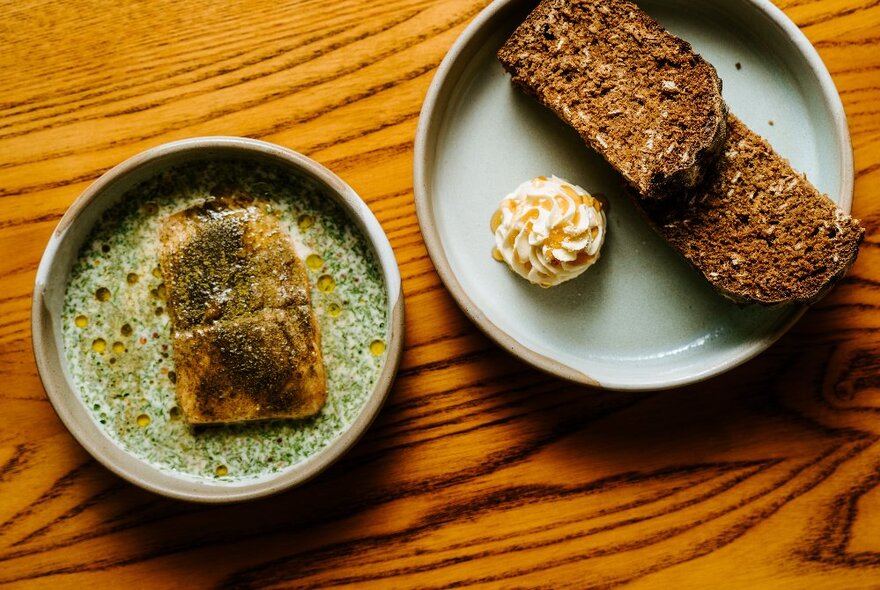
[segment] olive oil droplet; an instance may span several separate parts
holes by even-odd
[[[336,303],[330,303],[328,307],[328,314],[332,317],[337,317],[341,315],[342,309],[340,305]]]
[[[228,468],[224,465],[220,465],[215,468],[215,473],[218,477],[222,477],[227,475],[228,473]]]
[[[172,421],[176,421],[180,420],[181,416],[181,412],[179,408],[180,407],[175,406],[170,409],[169,414]]]
[[[133,334],[133,330],[130,324],[126,323],[121,327],[120,331],[123,337],[129,337]]]
[[[310,269],[314,270],[318,270],[322,268],[324,264],[323,260],[320,255],[314,254],[310,254],[306,259],[306,264]]]
[[[328,293],[332,292],[335,288],[336,284],[334,279],[329,275],[323,275],[317,280],[317,285],[319,290],[324,293]]]
[[[93,341],[92,346],[92,350],[97,353],[104,353],[106,350],[106,342],[103,338],[98,338]]]
[[[96,290],[96,297],[98,301],[105,302],[110,300],[111,296],[111,292],[106,287],[102,287]]]
[[[126,280],[129,285],[133,285],[137,283],[139,279],[139,276],[135,273],[129,273],[127,276]]]
[[[375,356],[379,356],[383,354],[386,347],[384,341],[380,340],[375,340],[370,343],[369,349],[371,353]]]
[[[123,343],[118,341],[113,343],[112,348],[113,353],[117,354],[117,355],[121,354],[125,352],[125,347]]]
[[[311,228],[314,224],[314,219],[310,215],[304,214],[306,215],[301,215],[298,219],[298,225],[299,229],[304,230]]]
[[[157,278],[162,278],[162,275],[161,270],[157,265],[152,271],[153,276]]]
[[[138,426],[143,428],[149,425],[151,421],[150,417],[146,414],[142,414],[137,417],[136,421]]]
[[[88,324],[88,318],[84,315],[78,315],[75,319],[75,325],[80,328],[85,328]]]

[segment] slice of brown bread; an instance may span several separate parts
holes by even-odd
[[[653,19],[627,0],[543,0],[511,36],[497,54],[502,64],[513,75],[513,82],[547,106],[573,128],[645,197],[660,197],[697,185],[720,151],[726,136],[726,107],[721,96],[721,82],[714,68],[691,49],[690,44],[668,33]]]
[[[730,132],[723,153],[701,187],[664,202],[637,200],[662,236],[721,293],[739,302],[769,304],[816,301],[844,274],[855,261],[864,232],[858,221],[840,210],[831,200],[816,189],[765,141],[733,115],[729,115],[727,125]]]

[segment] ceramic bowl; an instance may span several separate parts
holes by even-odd
[[[537,368],[572,381],[620,391],[662,389],[692,383],[726,371],[766,349],[798,319],[805,309],[801,305],[778,308],[738,307],[719,296],[649,228],[622,190],[623,180],[571,130],[546,109],[516,89],[496,58],[497,49],[537,3],[529,0],[498,0],[485,9],[458,38],[435,74],[422,111],[415,144],[414,187],[418,217],[427,248],[443,282],[464,312],[498,344]],[[818,54],[794,23],[768,0],[636,0],[639,5],[673,33],[685,39],[715,66],[723,81],[723,94],[732,111],[766,139],[844,210],[850,211],[853,183],[852,149],[843,108],[833,83]],[[527,179],[554,174],[608,198],[608,236],[598,264],[576,279],[547,290],[528,284],[490,256],[494,242],[488,223],[500,200]]]
[[[131,482],[154,492],[178,499],[203,502],[224,502],[251,499],[272,494],[304,482],[320,473],[350,448],[370,425],[386,399],[399,363],[403,344],[404,308],[399,271],[390,244],[375,217],[354,191],[331,171],[306,157],[283,147],[251,139],[231,137],[203,137],[169,143],[139,154],[111,169],[83,192],[62,218],[48,243],[37,272],[32,311],[33,344],[38,370],[48,396],[63,423],[84,448],[109,469]],[[387,300],[384,361],[372,388],[353,420],[323,448],[301,461],[268,476],[232,481],[193,477],[156,466],[124,448],[102,429],[77,392],[66,360],[61,322],[66,288],[78,253],[105,211],[117,203],[127,190],[173,166],[199,161],[232,159],[268,164],[309,179],[325,197],[332,199],[360,232],[373,252],[386,290]]]

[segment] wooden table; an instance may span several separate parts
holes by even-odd
[[[847,279],[772,349],[739,369],[700,385],[662,393],[625,394],[590,391],[549,377],[508,356],[470,324],[444,289],[426,254],[413,209],[411,161],[419,109],[435,69],[452,42],[487,0],[242,2],[3,2],[0,11],[0,463],[0,582],[17,588],[264,587],[608,587],[627,582],[638,588],[880,588],[880,239],[880,1],[786,0],[779,3],[814,43],[834,76],[849,117],[857,170],[854,210],[869,230],[859,260]],[[338,172],[364,197],[387,231],[400,263],[408,307],[406,354],[393,393],[375,425],[346,459],[303,488],[254,503],[221,507],[191,505],[156,497],[115,477],[82,450],[57,419],[44,393],[32,358],[29,317],[33,276],[47,239],[66,208],[91,181],[129,155],[170,140],[206,134],[250,135],[302,151]]]

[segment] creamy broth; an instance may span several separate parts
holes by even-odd
[[[64,345],[69,373],[84,404],[109,437],[126,451],[164,470],[219,482],[247,480],[277,473],[318,453],[344,431],[362,409],[384,364],[388,300],[376,256],[351,219],[313,182],[272,166],[239,161],[199,162],[170,169],[128,191],[119,204],[104,215],[81,250],[68,282],[62,318]],[[308,272],[313,305],[321,333],[321,344],[327,376],[328,402],[316,417],[302,421],[281,421],[191,429],[185,424],[176,403],[170,322],[161,271],[158,267],[158,229],[163,217],[230,190],[240,190],[265,201],[291,235]]]

